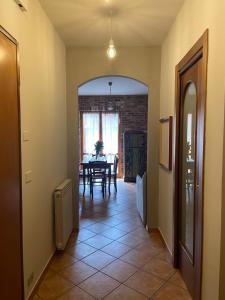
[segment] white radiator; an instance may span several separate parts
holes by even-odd
[[[59,250],[64,250],[70,236],[73,230],[73,213],[72,190],[72,180],[67,178],[64,182],[57,187],[54,193],[55,211],[55,234],[56,248]]]
[[[146,210],[147,206],[146,191],[147,188],[146,183],[146,174],[145,172],[142,178],[138,175],[136,178],[136,203],[137,209],[139,213],[141,218],[144,225],[146,225],[147,220],[146,219]]]

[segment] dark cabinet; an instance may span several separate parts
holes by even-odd
[[[139,175],[142,177],[147,167],[147,133],[144,131],[126,131],[124,134],[124,181],[127,182],[136,182],[136,176]]]

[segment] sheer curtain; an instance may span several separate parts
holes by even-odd
[[[83,153],[86,154],[92,154],[94,151],[94,145],[99,138],[99,113],[83,113]]]
[[[102,136],[104,144],[104,153],[108,155],[108,156],[117,154],[118,152],[118,145],[119,125],[119,117],[118,113],[102,113]]]

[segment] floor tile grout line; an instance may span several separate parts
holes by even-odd
[[[129,279],[137,273],[140,271],[138,269],[137,272],[135,272],[132,276],[128,277],[130,278],[126,280],[126,282],[124,282],[124,285],[129,288],[135,291],[136,292],[141,294],[142,295],[143,295],[148,298],[150,296],[145,296],[147,295],[139,291],[132,287],[126,285],[126,283]]]
[[[100,273],[114,280],[115,281],[116,281],[120,284],[116,287],[114,287],[116,288],[112,290],[114,290],[120,286],[121,284],[119,281],[111,277],[104,273],[99,270],[97,271],[99,272],[97,272],[91,276],[89,278],[97,274],[98,273]],[[87,280],[88,278],[87,279],[83,281],[76,286],[82,289],[83,291],[88,292],[86,291],[81,287],[80,286],[80,284],[81,284]],[[93,297],[94,297],[92,294],[88,293],[90,295]],[[98,297],[95,299],[100,299]],[[103,299],[105,297],[104,295]]]
[[[168,283],[171,278],[172,278],[175,273],[174,273],[166,280],[165,280],[164,284],[150,297],[155,297],[159,291],[163,289]]]
[[[59,274],[60,276],[71,283],[75,286],[79,286],[81,283],[85,281],[89,278],[93,276],[97,273],[99,272],[99,270],[93,267],[91,268],[95,269],[96,272],[88,276],[84,279],[80,281],[80,282],[75,284],[73,281],[72,283],[72,281],[61,274]],[[89,267],[91,267],[91,266],[85,263],[83,263]]]

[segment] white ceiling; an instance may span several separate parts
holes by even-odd
[[[109,84],[107,83],[112,82],[112,95],[147,95],[148,93],[148,87],[144,84],[133,79],[127,78],[125,77],[114,76],[110,77],[104,77],[95,79],[86,83],[79,88],[79,95],[91,96],[98,95],[109,95],[110,93]]]
[[[113,14],[113,37],[117,46],[153,46],[160,45],[165,37],[174,19],[185,0],[40,0],[40,2],[65,42],[67,46],[82,46],[86,47],[90,46],[107,46],[109,39],[109,20],[110,10]]]

